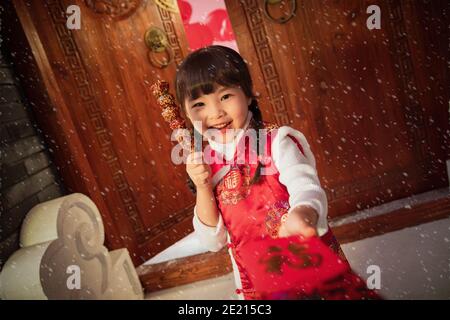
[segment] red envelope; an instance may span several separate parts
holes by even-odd
[[[340,259],[334,252],[317,237],[306,239],[296,236],[291,237],[273,239],[267,238],[251,241],[242,245],[239,251],[242,263],[247,272],[254,287],[264,299],[306,299],[310,298],[325,299],[378,299],[377,295],[366,287],[365,282],[352,272],[348,264]]]

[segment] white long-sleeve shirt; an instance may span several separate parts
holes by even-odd
[[[318,214],[317,232],[320,237],[328,231],[327,217],[328,211],[328,206],[326,194],[322,188],[316,170],[316,163],[307,140],[301,132],[288,126],[284,126],[277,129],[277,133],[272,143],[272,159],[279,173],[279,181],[286,186],[289,196],[289,203],[290,207],[288,214],[295,208],[299,206],[308,206],[314,208]],[[220,213],[218,224],[214,227],[203,224],[200,220],[194,206],[194,212],[193,223],[194,231],[203,245],[210,251],[217,252],[222,248],[230,241],[228,233]],[[231,159],[234,154],[236,143],[230,143],[225,145],[210,141],[210,147],[217,151],[223,152],[226,159]],[[240,288],[240,276],[235,262],[233,258],[231,250],[229,250],[233,266],[236,285]],[[216,174],[217,176],[213,177],[213,184],[218,183],[222,177],[226,174],[226,170]],[[302,147],[304,155],[300,150],[296,143],[290,138],[293,137],[299,142]]]

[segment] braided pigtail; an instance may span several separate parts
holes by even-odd
[[[256,143],[257,153],[258,159],[263,150],[260,150],[260,136],[259,129],[265,128],[263,123],[261,110],[260,110],[256,99],[252,99],[252,101],[250,105],[249,106],[249,110],[252,112],[254,124],[254,128],[256,131]],[[256,167],[255,173],[250,182],[250,185],[256,184],[260,181],[261,171],[263,167],[263,165],[259,159],[258,160],[257,169]]]

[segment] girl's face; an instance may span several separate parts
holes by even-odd
[[[186,110],[186,114],[193,124],[197,131],[204,133],[210,129],[218,129],[214,132],[217,142],[227,143],[232,141],[234,134],[226,134],[226,129],[242,129],[245,125],[251,100],[251,98],[247,97],[241,88],[237,87],[225,87],[217,84],[213,93],[201,96],[194,100],[186,99],[184,103]]]

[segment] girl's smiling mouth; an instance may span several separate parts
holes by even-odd
[[[209,127],[209,129],[216,129],[221,130],[221,131],[226,129],[229,128],[232,122],[233,121],[228,121],[230,122],[227,122],[215,125]]]

